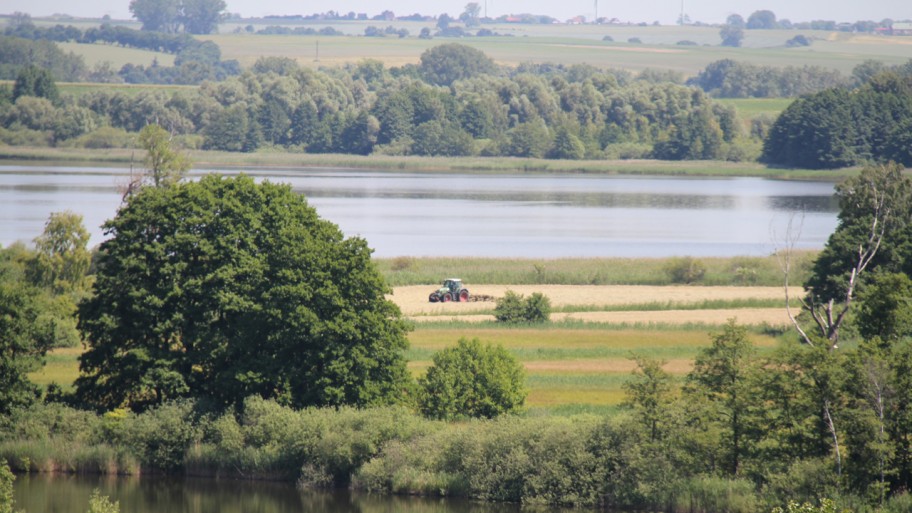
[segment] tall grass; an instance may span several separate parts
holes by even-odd
[[[443,276],[460,276],[470,288],[472,284],[498,284],[521,285],[545,284],[566,285],[672,285],[672,276],[666,271],[672,258],[581,258],[535,259],[461,258],[433,257],[422,258],[399,257],[374,259],[390,286],[437,284]],[[698,285],[739,285],[782,286],[783,275],[776,255],[765,257],[708,257],[699,259],[706,267],[705,275]],[[817,251],[799,251],[792,255],[791,283],[801,283],[809,277],[812,264],[817,255]]]
[[[760,502],[755,492],[753,484],[746,480],[738,479],[732,480],[715,477],[696,477],[681,483],[674,492],[668,509],[674,513],[754,513],[758,511]]]

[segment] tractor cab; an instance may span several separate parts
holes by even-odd
[[[454,294],[458,293],[463,287],[461,279],[455,278],[451,278],[445,280],[441,289],[440,289],[442,293],[448,291]]]

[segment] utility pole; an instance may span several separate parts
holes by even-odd
[[[594,23],[597,24],[598,24],[598,18],[599,20],[598,13],[598,0],[595,0],[595,12]]]
[[[681,0],[681,8],[680,21],[680,25],[685,25],[685,0]]]

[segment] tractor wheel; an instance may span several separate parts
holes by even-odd
[[[452,297],[450,293],[445,293],[442,297],[442,302],[448,302],[452,301]]]
[[[469,291],[466,289],[462,289],[459,293],[459,294],[458,298],[460,302],[467,302],[469,299]]]

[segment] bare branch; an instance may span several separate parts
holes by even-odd
[[[804,213],[801,214],[800,222],[796,231],[793,225],[795,218],[795,212],[790,217],[788,221],[783,241],[784,246],[775,252],[776,257],[784,277],[784,286],[785,304],[786,312],[791,322],[807,345],[813,346],[813,342],[800,325],[796,317],[792,312],[790,304],[789,279],[791,270],[791,259],[795,244],[799,240],[804,220]],[[771,225],[771,236],[775,242],[776,236],[775,230]],[[802,306],[807,310],[805,300],[801,300]]]

